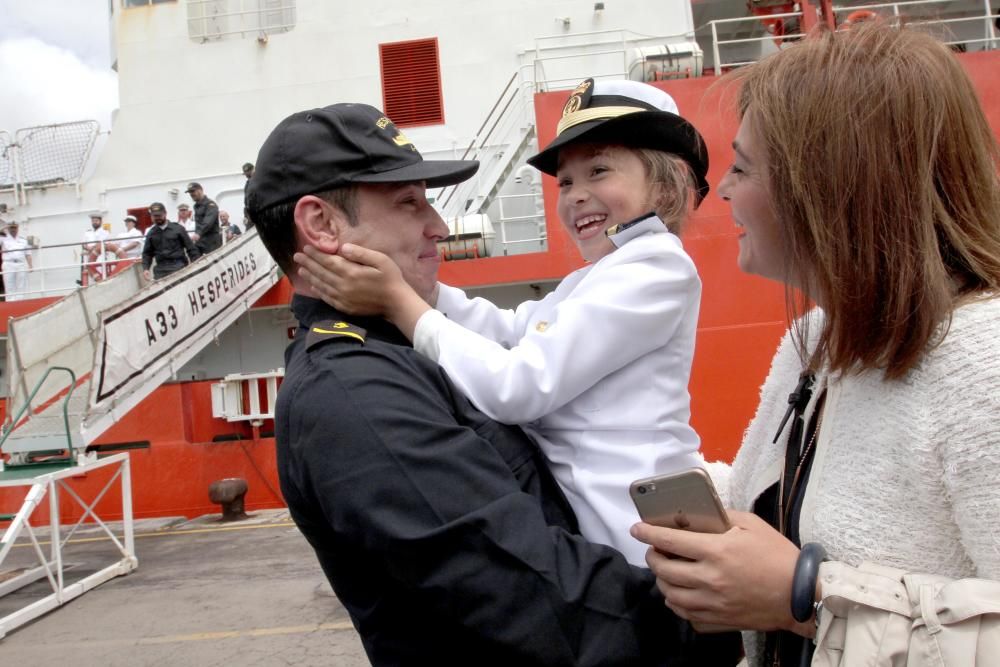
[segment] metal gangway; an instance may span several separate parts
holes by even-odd
[[[171,376],[249,308],[279,279],[278,269],[254,230],[162,279],[147,283],[136,264],[25,316],[11,320],[7,340],[8,370],[8,406],[16,409],[3,423],[0,452],[10,458],[5,465],[0,458],[0,488],[19,487],[26,490],[17,512],[0,515],[0,527],[5,526],[0,544],[0,569],[18,539],[26,536],[40,564],[0,581],[0,597],[46,577],[53,592],[0,619],[0,636],[114,577],[130,572],[139,564],[134,554],[129,457],[125,452],[99,458],[87,446]],[[66,584],[64,547],[82,524],[91,519],[117,548],[119,559],[72,584]],[[117,481],[120,485],[122,522],[120,535],[95,513],[96,506]],[[110,479],[90,497],[74,489],[71,478],[111,471]],[[65,536],[61,531],[62,498],[70,498],[82,512]],[[35,514],[47,511],[50,552],[46,557],[36,531]]]
[[[278,268],[253,230],[177,272],[155,282],[146,281],[137,263],[105,279],[72,293],[32,313],[10,321],[7,340],[8,406],[28,405],[24,418],[4,424],[5,431],[10,431],[2,450],[14,464],[25,463],[37,453],[65,450],[63,420],[57,400],[73,389],[67,406],[72,453],[78,458],[90,443],[183,366],[247,310],[279,279]],[[65,378],[50,376],[35,393],[30,390],[52,365],[71,369],[76,383],[71,387]]]

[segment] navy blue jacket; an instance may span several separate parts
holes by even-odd
[[[400,332],[382,319],[345,317],[321,302],[296,295],[292,307],[302,327],[286,353],[286,374],[276,405],[276,434],[281,488],[294,519],[312,546],[339,599],[347,607],[373,665],[549,665],[735,664],[739,657],[738,638],[714,636],[709,642],[692,642],[690,628],[667,610],[648,570],[631,566],[616,550],[587,542],[576,533],[576,520],[536,446],[519,428],[498,424],[481,413],[455,388],[441,368],[415,352]]]

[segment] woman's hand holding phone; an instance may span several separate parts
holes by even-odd
[[[696,630],[705,631],[726,627],[753,630],[784,629],[806,634],[806,630],[792,618],[790,610],[791,581],[799,549],[755,514],[731,511],[727,514],[733,528],[722,534],[708,534],[638,523],[631,528],[631,536],[653,547],[647,553],[646,560],[669,607],[679,616],[692,622]]]

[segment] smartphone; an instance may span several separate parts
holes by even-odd
[[[731,525],[722,504],[707,472],[700,467],[638,480],[631,484],[629,492],[643,522],[655,525],[707,533],[723,533],[729,530]]]
[[[724,533],[730,529],[731,524],[708,473],[699,467],[683,471],[637,480],[630,485],[630,494],[642,520],[649,524],[706,533]],[[701,633],[733,632],[736,628],[726,626],[691,622],[692,628]]]

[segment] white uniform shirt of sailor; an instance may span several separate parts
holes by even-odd
[[[8,235],[0,238],[0,246],[3,252],[2,258],[4,264],[9,263],[15,264],[20,263],[26,264],[27,260],[26,256],[30,246],[28,242],[25,238]]]
[[[501,309],[483,299],[468,299],[461,290],[441,284],[436,310],[423,314],[415,329],[414,348],[440,364],[459,388],[485,413],[501,422],[521,424],[537,439],[577,516],[582,534],[589,540],[616,547],[633,564],[644,565],[647,546],[633,539],[627,531],[639,518],[627,490],[633,480],[703,465],[697,433],[690,427],[690,399],[688,388],[702,287],[694,264],[679,241],[655,215],[612,237],[618,248],[595,263],[568,275],[553,292],[541,300],[525,302],[514,311]]]
[[[28,287],[28,255],[29,243],[25,238],[8,235],[0,239],[0,247],[3,251],[2,273],[4,282],[5,297],[7,301],[21,300]]]
[[[93,229],[89,229],[85,232],[84,239],[84,243],[96,243],[102,241],[107,241],[110,237],[110,233],[102,227],[95,230]],[[94,251],[96,252],[100,252],[99,248]]]
[[[137,241],[134,247],[127,249],[124,256],[129,259],[138,259],[142,255],[144,234],[138,229],[133,227],[131,230],[128,230],[116,239],[120,245],[125,245],[133,241]]]

